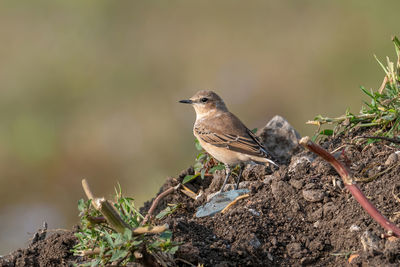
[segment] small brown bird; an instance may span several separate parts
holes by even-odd
[[[235,115],[229,112],[222,98],[212,91],[201,90],[188,100],[182,100],[178,102],[183,103],[190,104],[194,107],[196,114],[196,119],[193,130],[195,136],[199,141],[200,145],[212,156],[219,161],[225,164],[226,176],[224,182],[220,191],[222,192],[231,173],[231,167],[241,164],[241,166],[236,185],[236,190],[239,184],[243,167],[245,163],[252,162],[260,164],[266,163],[270,163],[276,166],[279,166],[269,158],[269,155],[260,141]]]

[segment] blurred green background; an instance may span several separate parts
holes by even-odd
[[[223,97],[229,108],[251,128],[262,127],[275,113],[284,116],[303,136],[312,134],[315,128],[304,123],[318,114],[341,115],[348,106],[354,113],[359,111],[363,98],[359,86],[378,89],[384,74],[373,57],[374,52],[383,60],[386,55],[395,56],[390,36],[399,33],[398,13],[400,2],[363,0],[355,1],[77,1],[1,1],[0,7],[0,255],[27,244],[29,236],[46,220],[51,228],[69,228],[77,222],[77,201],[84,196],[79,182],[87,177],[96,195],[110,197],[118,181],[125,193],[136,198],[138,206],[154,195],[167,177],[176,175],[191,164],[196,154],[191,131],[195,116],[192,108],[178,104],[178,100],[190,97],[199,89],[213,89]]]

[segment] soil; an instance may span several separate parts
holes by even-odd
[[[200,263],[206,266],[274,266],[301,265],[324,266],[400,266],[400,240],[392,237],[365,212],[344,187],[340,177],[331,166],[311,153],[300,149],[289,162],[283,163],[279,169],[273,171],[267,167],[259,165],[249,165],[245,168],[240,186],[250,189],[249,196],[240,200],[224,213],[218,213],[212,217],[196,218],[195,213],[197,208],[205,203],[208,194],[218,191],[224,177],[223,171],[217,171],[213,176],[194,180],[187,186],[196,193],[204,192],[196,201],[179,191],[165,197],[160,203],[155,215],[169,204],[180,204],[180,208],[162,220],[154,220],[156,224],[167,223],[172,231],[174,240],[182,245],[174,256],[177,266],[196,266]],[[369,144],[368,140],[356,137],[373,135],[374,129],[354,129],[350,132],[326,140],[320,144],[345,163],[359,181],[358,186],[383,215],[400,226],[400,159],[395,152],[399,150],[397,145],[383,139]],[[0,266],[66,266],[78,258],[73,257],[69,251],[76,241],[71,231],[54,234],[31,245],[26,249],[20,249],[0,259]],[[186,174],[194,172],[190,167],[175,178],[168,178],[160,192],[178,184]],[[141,209],[144,213],[149,208],[151,200]]]
[[[74,254],[70,251],[77,241],[73,231],[60,231],[52,233],[46,238],[47,231],[39,230],[35,235],[30,245],[24,249],[19,249],[1,258],[0,259],[0,266],[8,267],[19,266],[38,266],[42,267],[49,266],[73,266],[74,263],[78,263],[79,259],[72,255]]]

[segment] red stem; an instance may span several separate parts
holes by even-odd
[[[157,196],[154,200],[147,214],[141,223],[141,225],[143,225],[147,223],[147,222],[151,217],[154,211],[158,205],[159,201],[166,196],[176,190],[180,187],[180,184],[177,185],[177,186],[169,188]]]
[[[343,179],[345,185],[350,192],[356,200],[367,212],[372,218],[376,221],[385,229],[389,231],[392,231],[395,236],[400,237],[400,229],[396,225],[392,223],[381,214],[376,208],[365,196],[356,184],[352,179],[349,170],[340,162],[334,157],[330,153],[320,146],[312,142],[309,137],[305,137],[300,140],[300,144],[321,157],[331,164]]]

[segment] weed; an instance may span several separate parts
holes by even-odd
[[[370,103],[364,102],[365,106],[363,106],[358,114],[354,114],[346,110],[345,114],[339,117],[335,118],[324,117],[319,115],[312,121],[307,122],[307,124],[313,124],[318,126],[317,134],[313,137],[314,141],[317,137],[334,135],[335,133],[348,130],[356,126],[365,127],[377,126],[379,127],[376,133],[377,136],[394,137],[400,130],[400,46],[400,42],[397,37],[393,37],[393,42],[396,50],[397,60],[394,64],[387,56],[386,60],[386,66],[375,56],[378,63],[381,66],[385,73],[385,77],[379,91],[369,91],[362,87],[361,88],[362,92],[368,96],[370,100]],[[320,131],[320,126],[327,124],[334,126],[333,130],[327,129]]]
[[[203,180],[205,176],[209,174],[213,174],[216,170],[221,170],[225,169],[225,166],[221,163],[219,163],[211,156],[205,151],[204,151],[199,142],[196,138],[195,140],[195,146],[199,153],[196,157],[196,159],[194,165],[195,174],[193,175],[186,175],[183,180],[182,183],[183,184],[187,183],[200,176]]]
[[[83,255],[91,259],[80,266],[101,266],[117,263],[118,266],[125,265],[129,262],[136,262],[145,253],[153,255],[161,253],[173,254],[178,250],[178,245],[171,241],[172,236],[172,232],[167,230],[159,234],[154,234],[150,235],[145,233],[141,234],[135,233],[134,230],[140,228],[140,223],[143,217],[136,209],[132,198],[124,197],[121,192],[120,186],[116,193],[116,199],[113,205],[118,214],[127,225],[123,232],[117,231],[110,226],[99,211],[94,208],[91,200],[86,201],[82,199],[78,201],[78,208],[80,212],[81,229],[75,234],[79,242],[72,250],[75,255]]]

